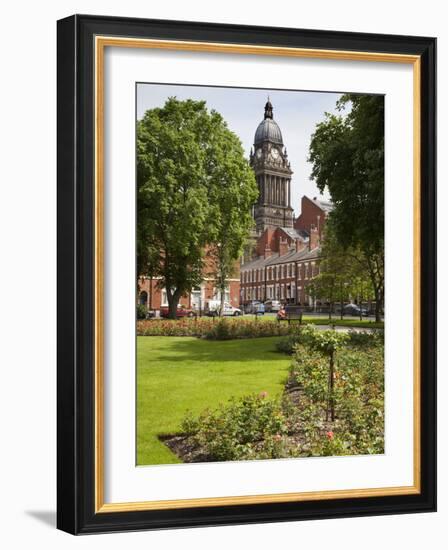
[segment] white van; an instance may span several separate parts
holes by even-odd
[[[206,304],[205,311],[207,315],[212,316],[218,316],[221,303],[219,300],[209,300]],[[239,316],[243,314],[242,310],[233,306],[227,302],[224,302],[224,308],[222,314],[224,316]]]

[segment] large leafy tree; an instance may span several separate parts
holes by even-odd
[[[325,229],[325,238],[323,242],[322,253],[319,274],[311,280],[307,286],[310,293],[322,297],[328,301],[330,305],[329,316],[331,320],[333,307],[336,302],[340,302],[340,313],[342,319],[344,301],[350,298],[356,298],[360,303],[364,300],[370,300],[372,296],[372,286],[367,261],[361,250],[352,246],[343,247],[340,243],[334,230],[332,217],[327,222]]]
[[[242,203],[237,197],[229,198],[235,191],[234,181],[239,178],[239,185],[241,193],[247,188],[253,191],[255,183],[239,141],[229,129],[219,113],[207,110],[205,102],[192,100],[180,101],[175,98],[169,98],[163,107],[148,110],[137,126],[137,267],[139,275],[149,273],[159,278],[159,285],[166,289],[170,317],[175,318],[180,297],[202,282],[204,270],[205,250],[218,246],[220,235],[220,224],[228,221],[229,217],[217,216],[222,205],[231,210]]]
[[[309,160],[313,163],[312,176],[321,192],[328,189],[335,207],[331,213],[334,230],[341,245],[346,249],[350,247],[361,252],[365,260],[375,296],[377,319],[379,319],[384,297],[384,100],[383,96],[346,94],[338,102],[337,106],[340,111],[349,110],[346,114],[335,115],[326,113],[326,119],[317,126],[311,140]]]
[[[220,131],[216,133],[214,146],[216,145],[214,154],[216,161],[213,184],[210,189],[210,206],[211,210],[210,225],[210,243],[208,249],[210,275],[215,281],[216,287],[220,294],[220,312],[222,316],[226,290],[229,278],[237,275],[238,261],[243,252],[253,221],[251,209],[258,195],[258,189],[253,171],[244,157],[244,152],[238,137],[223,126]]]

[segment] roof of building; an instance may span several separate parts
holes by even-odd
[[[330,201],[320,200],[315,197],[314,198],[310,200],[325,212],[328,213],[332,211],[334,207],[333,203]]]
[[[293,239],[299,239],[306,242],[309,238],[309,233],[304,230],[293,228],[281,228],[287,235]]]
[[[321,248],[317,247],[310,251],[308,247],[298,252],[294,248],[290,249],[287,253],[280,256],[278,253],[274,253],[269,257],[265,258],[262,256],[244,264],[241,267],[241,271],[264,268],[269,266],[293,262],[300,261],[313,260],[321,256]]]
[[[269,141],[283,146],[283,140],[281,130],[276,121],[270,118],[265,118],[257,127],[254,140],[254,144],[257,145],[261,144],[262,142]]]
[[[269,141],[283,146],[283,140],[281,131],[278,125],[273,118],[273,107],[268,97],[268,100],[265,106],[264,116],[264,120],[258,125],[255,135],[254,142],[255,145],[261,144],[262,142]]]

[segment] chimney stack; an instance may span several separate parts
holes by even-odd
[[[281,237],[280,239],[279,246],[279,255],[282,256],[288,252],[289,248],[287,239],[285,239]]]
[[[296,238],[295,243],[296,252],[298,252],[302,251],[305,247],[305,243],[301,239],[297,239]]]
[[[310,229],[309,246],[309,250],[313,250],[318,247],[320,242],[319,235],[319,231],[317,227],[313,225],[312,224]]]

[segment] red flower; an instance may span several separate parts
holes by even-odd
[[[326,435],[329,440],[333,440],[334,439],[334,435],[333,431],[328,431],[327,430]]]

